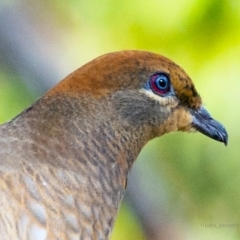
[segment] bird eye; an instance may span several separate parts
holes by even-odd
[[[170,81],[168,76],[164,74],[160,73],[159,73],[152,75],[150,79],[150,85],[153,92],[159,94],[165,94],[170,91]]]

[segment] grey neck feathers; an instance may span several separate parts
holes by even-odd
[[[42,231],[52,235],[61,237],[71,233],[83,239],[99,240],[108,238],[110,233],[125,190],[128,173],[133,163],[144,144],[148,141],[151,134],[145,135],[147,126],[143,124],[136,124],[132,127],[132,118],[124,120],[124,114],[127,109],[128,103],[122,106],[115,105],[115,112],[109,112],[109,101],[104,104],[92,103],[82,98],[81,102],[74,98],[69,101],[61,98],[52,100],[41,98],[37,103],[13,120],[0,128],[1,137],[6,140],[0,140],[1,152],[4,162],[1,162],[1,169],[7,173],[1,179],[12,183],[15,192],[12,204],[21,205],[20,202],[25,205],[14,210],[16,215],[23,214],[28,209],[32,217],[28,218],[27,225],[31,230],[36,224],[30,219],[34,218]],[[26,194],[30,197],[26,201]],[[2,192],[9,191],[3,188]],[[21,187],[22,191],[16,191]],[[12,218],[13,224],[23,224],[15,223]]]

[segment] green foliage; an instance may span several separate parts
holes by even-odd
[[[120,211],[116,221],[114,230],[112,235],[111,240],[121,240],[125,239],[130,240],[143,240],[145,239],[143,234],[141,230],[137,220],[134,216],[129,208],[126,204],[123,204]]]
[[[19,78],[10,74],[7,74],[3,72],[5,71],[0,72],[0,123],[2,123],[11,119],[17,114],[21,112],[24,108],[28,107],[33,101],[34,99],[32,95],[23,82],[19,80]]]

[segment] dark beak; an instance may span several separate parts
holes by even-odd
[[[224,143],[226,146],[228,142],[228,135],[226,130],[222,124],[217,121],[213,119],[206,109],[203,107],[200,108],[196,110],[191,110],[191,111],[193,118],[192,127],[198,131],[211,138]]]

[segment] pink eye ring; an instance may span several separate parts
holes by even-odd
[[[170,90],[170,81],[168,76],[164,74],[160,73],[158,73],[153,75],[152,75],[150,79],[150,86],[153,92],[157,94],[163,95],[169,92]]]

